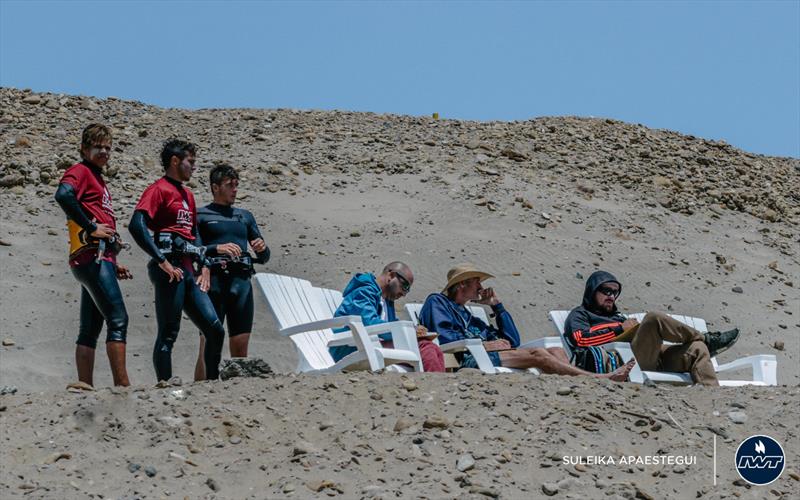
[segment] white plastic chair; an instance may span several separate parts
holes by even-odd
[[[346,369],[368,369],[374,371],[382,370],[392,363],[406,363],[421,371],[422,366],[416,341],[411,343],[407,340],[413,335],[415,340],[414,328],[411,322],[396,322],[365,327],[359,316],[334,317],[325,303],[326,298],[320,290],[315,288],[306,280],[274,274],[259,273],[254,276],[258,289],[262,292],[279,327],[281,335],[291,337],[298,354],[297,372],[333,373]],[[356,347],[356,351],[335,363],[327,348],[337,345],[350,345]],[[394,349],[386,349],[381,346],[376,335],[391,332],[394,344]],[[331,329],[346,327],[351,331],[334,334]]]
[[[771,386],[777,385],[777,358],[773,355],[764,354],[745,357],[729,363],[719,364],[715,357],[711,360],[716,372],[719,373],[744,368],[752,369],[752,380],[719,380],[720,386],[739,386],[748,385]],[[644,383],[646,379],[653,382],[691,385],[693,382],[689,373],[642,371],[637,362],[629,375],[631,381],[637,383]],[[565,321],[570,311],[556,310],[549,313],[550,320],[560,335],[563,342],[563,347],[571,358],[572,352],[564,334]],[[615,342],[602,345],[605,348],[617,350],[625,362],[635,358],[629,342]],[[702,333],[708,332],[705,319],[679,315],[669,315],[673,318],[696,329]],[[626,316],[641,321],[647,313],[638,313]]]

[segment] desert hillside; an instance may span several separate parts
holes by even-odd
[[[521,122],[475,122],[353,112],[238,109],[165,109],[131,101],[48,94],[0,88],[0,388],[0,452],[0,496],[75,498],[213,497],[220,498],[538,498],[544,496],[630,498],[790,498],[798,489],[797,434],[800,345],[800,160],[752,154],[719,142],[607,119],[548,117]],[[342,289],[356,271],[376,272],[392,259],[408,262],[417,278],[406,301],[421,302],[444,285],[447,268],[468,260],[498,277],[491,281],[526,340],[553,334],[546,312],[578,305],[587,276],[599,268],[613,273],[624,283],[619,305],[626,312],[659,310],[706,318],[711,329],[741,328],[742,336],[721,362],[757,353],[777,355],[779,387],[735,389],[648,387],[555,377],[485,376],[476,373],[399,375],[358,373],[324,377],[290,375],[297,363],[291,341],[279,336],[264,300],[259,296],[250,354],[265,359],[276,373],[263,378],[191,384],[199,332],[185,319],[174,351],[174,366],[184,385],[156,390],[151,355],[155,332],[152,288],[145,273],[146,256],[136,248],[119,256],[135,275],[122,285],[129,317],[128,366],[133,388],[113,391],[105,352],[98,350],[95,378],[98,392],[76,394],[63,390],[75,378],[74,355],[80,288],[68,269],[65,218],[52,197],[63,170],[77,161],[81,128],[93,121],[111,125],[115,139],[107,176],[119,222],[125,226],[141,191],[163,173],[157,158],[164,139],[181,136],[198,144],[198,170],[190,184],[200,205],[211,201],[206,179],[211,166],[222,161],[241,169],[238,204],[253,212],[272,251],[272,259],[258,270],[302,277],[319,286]],[[752,488],[738,479],[730,458],[739,441],[757,432],[778,438],[787,452],[787,472],[769,487]],[[562,455],[695,454],[696,466],[574,466],[561,463]],[[712,436],[718,436],[718,486],[712,485]]]

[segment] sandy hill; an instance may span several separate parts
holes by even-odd
[[[3,456],[14,456],[0,472],[0,482],[9,494],[48,497],[120,496],[317,497],[474,497],[535,498],[561,484],[558,495],[637,495],[722,498],[732,494],[768,496],[768,489],[749,489],[733,483],[737,478],[726,455],[721,486],[710,486],[710,440],[716,431],[727,452],[750,433],[771,431],[789,449],[798,450],[797,436],[787,423],[797,420],[800,343],[800,263],[797,252],[800,215],[800,160],[751,154],[718,142],[611,120],[555,117],[519,122],[472,122],[364,113],[250,109],[200,110],[167,109],[121,100],[34,93],[0,88],[0,294],[0,336],[9,343],[0,348],[0,386],[15,386],[20,393],[0,399]],[[146,256],[137,249],[122,256],[136,277],[123,285],[129,316],[129,370],[135,390],[76,395],[62,392],[75,375],[72,358],[77,330],[79,289],[67,267],[64,216],[51,197],[63,169],[76,161],[81,128],[95,120],[112,125],[115,138],[108,180],[120,222],[126,223],[142,189],[162,174],[157,158],[162,140],[176,135],[198,143],[200,167],[191,184],[200,203],[208,202],[207,174],[214,162],[228,162],[242,170],[239,204],[253,211],[274,254],[263,270],[304,277],[319,285],[342,289],[354,272],[378,270],[389,260],[405,260],[417,277],[408,301],[420,302],[443,285],[447,268],[469,260],[498,276],[493,283],[526,339],[552,334],[546,311],[577,305],[587,276],[596,269],[610,270],[624,282],[620,306],[628,312],[659,309],[707,318],[712,328],[741,327],[744,335],[724,360],[761,352],[778,355],[780,387],[764,390],[631,388],[554,377],[493,379],[472,374],[411,377],[421,390],[407,391],[396,377],[363,374],[324,379],[278,375],[268,379],[184,386],[195,397],[173,401],[170,390],[155,390],[150,355],[155,334],[151,288],[145,273]],[[584,452],[592,446],[604,453],[619,451],[697,453],[697,467],[623,470],[600,465],[578,472],[547,455]],[[294,370],[292,342],[279,337],[260,297],[251,349],[281,374]],[[175,370],[186,382],[191,378],[198,331],[186,320],[176,346]],[[449,426],[394,433],[395,422],[406,413],[418,420],[444,415]],[[613,417],[580,429],[577,415],[586,409],[605,416],[613,405]],[[771,487],[777,496],[797,489],[797,479],[786,474]],[[111,383],[104,353],[97,353],[97,386]],[[639,419],[652,428],[668,412],[678,421],[641,434]],[[456,462],[468,453],[478,466],[458,472]],[[735,424],[727,414],[732,411],[750,415],[745,424]],[[43,465],[49,454],[63,451],[72,457]],[[563,402],[556,393],[563,386],[574,387]],[[335,483],[316,491],[310,479]],[[201,465],[181,464],[169,451]],[[159,469],[152,478],[142,471],[149,464]],[[618,412],[621,406],[646,417]]]

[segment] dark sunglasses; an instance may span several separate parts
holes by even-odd
[[[401,287],[403,291],[403,292],[407,293],[409,292],[411,288],[411,284],[400,272],[394,271],[395,275],[397,276],[401,283]]]
[[[621,290],[608,287],[601,287],[597,289],[598,292],[606,296],[613,297],[618,297],[620,293],[620,291]]]

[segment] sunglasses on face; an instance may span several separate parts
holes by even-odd
[[[399,272],[395,271],[395,274],[399,280],[401,285],[401,289],[402,289],[404,293],[408,293],[410,291],[411,287],[411,283]]]
[[[597,289],[598,292],[606,296],[615,298],[619,296],[620,290],[618,289],[607,287],[601,287]]]

